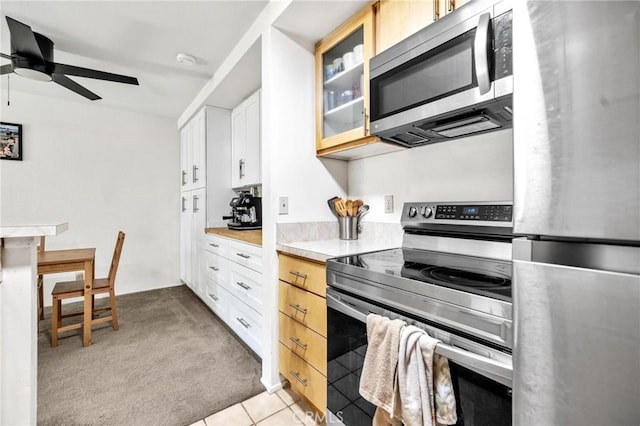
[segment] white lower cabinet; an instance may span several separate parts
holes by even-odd
[[[213,235],[207,233],[204,245],[204,271],[206,288],[200,296],[210,309],[232,329],[258,356],[262,356],[262,333],[263,291],[261,267],[262,261],[261,247]]]

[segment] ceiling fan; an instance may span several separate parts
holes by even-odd
[[[11,37],[11,55],[0,53],[0,57],[11,60],[10,64],[0,66],[0,75],[12,73],[39,81],[52,81],[72,91],[93,101],[102,98],[71,79],[67,75],[104,80],[135,85],[139,84],[137,78],[54,62],[54,42],[43,35],[33,31],[31,27],[7,16],[6,19]]]

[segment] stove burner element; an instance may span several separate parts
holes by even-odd
[[[431,279],[444,283],[470,287],[491,289],[506,288],[510,287],[510,283],[504,278],[496,276],[492,276],[444,267],[430,266],[421,270],[420,273],[424,278]]]

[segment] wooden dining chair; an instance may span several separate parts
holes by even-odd
[[[114,331],[119,329],[117,313],[115,293],[115,280],[125,235],[121,230],[118,235],[108,276],[107,278],[102,278],[94,279],[92,289],[92,326],[96,324],[112,321]],[[57,346],[58,334],[70,330],[82,328],[83,323],[77,323],[64,326],[61,325],[62,318],[83,315],[83,312],[62,315],[62,300],[72,298],[84,297],[84,280],[78,280],[76,281],[58,282],[54,287],[52,293],[53,298],[52,303],[52,331],[51,329],[52,346]],[[95,294],[109,293],[109,297],[110,301],[109,306],[95,310]],[[110,316],[98,316],[98,314],[105,311],[111,311]]]

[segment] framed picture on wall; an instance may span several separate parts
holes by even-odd
[[[22,160],[22,155],[23,151],[22,146],[22,125],[12,123],[0,122],[0,159],[5,160]]]

